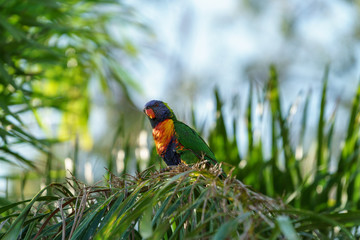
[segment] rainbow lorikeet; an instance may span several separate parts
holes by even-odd
[[[145,104],[144,112],[149,119],[153,129],[152,132],[155,143],[157,153],[159,154],[168,166],[172,166],[180,164],[183,159],[187,163],[191,163],[193,160],[206,159],[212,164],[216,164],[217,162],[214,154],[204,140],[199,135],[196,131],[177,119],[171,108],[164,102],[156,100],[152,100]]]

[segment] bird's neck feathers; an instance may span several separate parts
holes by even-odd
[[[165,103],[163,104],[167,107],[166,108],[162,108],[162,111],[159,112],[158,111],[156,115],[159,117],[152,119],[150,119],[150,121],[152,128],[154,128],[161,123],[167,120],[177,121],[176,117],[172,109]]]
[[[172,109],[169,107],[167,103],[163,103],[170,112],[172,116],[173,114],[174,118],[175,116]]]
[[[177,120],[175,115],[173,111],[168,105],[169,104],[165,103],[164,104],[169,111],[171,113],[167,114],[170,115],[166,117],[169,119],[171,119],[175,121]]]

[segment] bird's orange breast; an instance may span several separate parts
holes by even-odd
[[[167,119],[156,125],[152,132],[157,152],[160,156],[164,156],[162,155],[165,154],[167,148],[175,132],[174,128],[174,124],[172,119]]]

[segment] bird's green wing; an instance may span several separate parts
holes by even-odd
[[[211,163],[216,164],[217,162],[214,154],[206,143],[199,135],[196,131],[185,124],[179,121],[174,121],[174,123],[175,133],[177,137],[180,144],[183,145],[186,150],[190,150],[192,152],[199,158],[203,157],[206,159],[211,161]]]

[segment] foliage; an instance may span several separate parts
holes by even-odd
[[[106,186],[87,186],[75,179],[69,179],[68,184],[51,184],[38,193],[33,199],[5,206],[0,209],[1,213],[8,212],[7,216],[2,218],[1,232],[3,239],[37,239],[41,238],[62,239],[169,239],[223,239],[227,238],[256,239],[273,239],[286,237],[287,239],[336,237],[353,239],[350,230],[359,224],[357,212],[337,214],[321,214],[284,208],[280,201],[276,201],[261,194],[254,192],[237,180],[229,176],[223,180],[215,176],[222,170],[217,166],[209,170],[204,168],[206,164],[202,162],[191,167],[182,165],[165,171],[159,172],[149,169],[134,176],[126,175],[118,177],[111,174]],[[41,198],[41,192],[53,188],[54,195]],[[22,208],[23,203],[26,207]]]
[[[19,162],[30,167],[35,167],[34,163],[16,151],[15,147],[25,143],[42,152],[49,154],[49,146],[55,141],[74,138],[78,133],[81,144],[85,147],[91,147],[91,141],[87,128],[90,105],[89,94],[89,84],[91,80],[99,80],[104,91],[109,91],[109,85],[111,81],[117,82],[127,96],[128,87],[132,84],[119,63],[116,56],[121,54],[131,56],[137,53],[129,41],[122,45],[123,39],[113,40],[110,33],[109,23],[114,15],[118,13],[117,19],[121,25],[130,24],[132,20],[129,14],[120,15],[122,9],[117,1],[113,1],[53,0],[46,1],[36,0],[25,1],[21,0],[0,1],[0,145],[1,161],[13,164]],[[45,110],[52,109],[53,117],[56,113],[62,117],[61,129],[56,129],[43,119]],[[38,124],[45,131],[46,136],[36,134],[25,126],[29,123],[29,119],[35,118]]]
[[[335,128],[336,108],[327,119],[326,114],[327,108],[327,85],[329,68],[325,71],[319,109],[317,132],[316,138],[311,146],[316,145],[316,154],[308,150],[304,136],[310,130],[306,127],[309,116],[308,108],[310,95],[307,96],[302,108],[294,103],[286,113],[283,109],[276,68],[272,66],[264,95],[259,97],[260,101],[254,105],[252,88],[249,95],[246,113],[248,148],[246,153],[241,153],[238,148],[236,130],[239,123],[238,119],[234,119],[234,135],[229,136],[224,124],[225,120],[221,110],[223,106],[216,92],[216,97],[218,114],[216,126],[210,135],[209,142],[215,153],[231,165],[236,167],[234,172],[238,178],[261,192],[273,197],[285,197],[286,201],[295,207],[312,210],[318,212],[325,211],[358,209],[360,205],[359,185],[360,181],[359,166],[360,160],[359,147],[360,141],[359,137],[360,121],[360,84],[354,97],[348,122],[346,124],[348,129],[343,141],[343,146],[333,145]],[[271,120],[268,124],[271,138],[271,153],[270,158],[265,157],[263,148],[265,136],[261,136],[255,141],[254,136],[254,121],[259,120],[264,123],[264,116],[254,116],[254,109],[256,105],[261,105],[265,111],[269,110]],[[296,142],[291,127],[291,109],[296,108],[303,112],[297,114],[301,120],[301,127],[299,137]],[[336,165],[335,172],[330,166],[334,161]],[[297,148],[304,153],[296,155]],[[339,149],[341,153],[339,156],[334,155]]]

